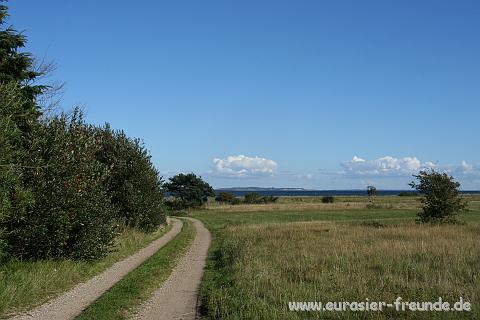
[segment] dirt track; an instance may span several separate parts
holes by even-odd
[[[198,301],[198,291],[206,261],[208,249],[210,245],[211,239],[210,233],[203,225],[200,221],[190,218],[186,218],[193,222],[197,232],[193,244],[189,250],[172,272],[170,276],[146,303],[140,306],[134,319],[163,320],[171,320],[182,319],[186,320],[197,319]]]
[[[116,263],[111,267],[99,275],[87,281],[76,286],[67,292],[52,300],[36,308],[29,312],[10,318],[13,320],[35,319],[44,320],[61,320],[72,319],[78,315],[89,305],[101,296],[106,291],[125,276],[158,251],[162,247],[175,237],[181,231],[183,223],[177,219],[170,219],[173,224],[172,229],[160,238],[154,241],[144,248],[126,259]]]

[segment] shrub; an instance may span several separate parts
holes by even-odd
[[[226,203],[230,204],[235,205],[240,203],[240,199],[237,198],[233,193],[229,192],[221,192],[216,196],[215,201],[223,203]]]
[[[253,192],[251,192],[244,195],[244,203],[249,204],[262,204],[273,203],[277,201],[279,197],[269,196],[261,196],[260,194]]]
[[[332,196],[326,196],[322,197],[322,203],[334,203],[334,197]]]
[[[230,203],[235,197],[233,193],[229,192],[221,192],[215,197],[215,201],[219,202]]]
[[[416,192],[411,192],[407,191],[405,192],[401,192],[397,195],[399,196],[404,197],[413,197],[418,196],[418,193]]]
[[[165,204],[168,209],[172,215],[176,215],[176,212],[179,211],[183,211],[188,208],[186,208],[183,201],[179,198],[176,198],[172,196],[170,197],[169,197],[165,200]]]
[[[278,199],[278,197],[272,196],[264,196],[263,199],[263,203],[275,203]]]
[[[198,208],[207,202],[208,197],[212,197],[215,196],[214,190],[207,182],[203,181],[201,177],[197,176],[193,173],[185,174],[181,173],[170,178],[168,182],[164,184],[165,189],[174,199],[169,201],[170,208],[174,210],[180,210],[192,208]]]
[[[65,257],[90,260],[103,256],[107,253],[116,234],[116,209],[110,205],[110,199],[105,187],[108,175],[108,168],[94,159],[98,148],[92,127],[85,125],[81,114],[77,109],[71,117],[64,115],[59,116],[39,125],[36,129],[30,152],[30,165],[23,170],[23,183],[32,192],[33,202],[24,210],[17,210],[1,222],[6,232],[7,247],[10,254],[22,259],[31,259]]]
[[[6,257],[8,242],[6,238],[7,229],[5,223],[9,217],[19,212],[24,216],[26,210],[32,204],[33,200],[31,192],[23,185],[23,168],[24,160],[28,154],[27,146],[28,141],[22,131],[19,127],[18,118],[28,116],[24,113],[23,102],[23,95],[20,91],[20,87],[14,82],[8,83],[0,83],[0,260]]]
[[[244,202],[248,204],[257,204],[264,203],[263,198],[260,194],[254,192],[250,192],[250,193],[245,194],[244,198]]]
[[[149,232],[155,230],[160,224],[165,223],[166,209],[163,196],[162,181],[157,170],[153,166],[150,155],[143,145],[140,140],[127,137],[123,131],[113,131],[107,124],[105,127],[96,129],[100,147],[96,154],[96,158],[110,169],[107,181],[107,189],[111,197],[111,203],[116,209],[119,221],[129,226]]]
[[[0,100],[3,107],[0,114],[0,192],[0,256],[5,253],[23,259],[39,259],[55,257],[67,257],[75,259],[97,259],[108,252],[119,226],[123,224],[147,231],[155,230],[157,226],[165,221],[165,207],[163,201],[162,181],[150,160],[150,156],[139,140],[130,139],[122,132],[113,132],[108,126],[100,128],[85,124],[81,111],[75,110],[71,116],[61,115],[30,127],[34,130],[27,143],[21,143],[24,136],[11,119],[17,97],[13,100],[2,90]]]
[[[447,222],[452,223],[456,222],[456,214],[467,209],[467,203],[460,195],[459,191],[460,183],[456,182],[453,177],[448,175],[445,173],[439,173],[432,169],[428,171],[420,171],[419,174],[414,176],[418,181],[418,183],[411,181],[410,186],[415,189],[423,196],[421,200],[422,204],[422,212],[418,213],[419,221],[422,222]]]
[[[237,205],[241,204],[241,199],[240,199],[237,197],[236,197],[232,200],[231,204],[233,205]]]

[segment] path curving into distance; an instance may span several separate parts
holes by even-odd
[[[211,241],[211,237],[210,233],[199,220],[191,218],[185,218],[193,222],[196,229],[196,235],[192,245],[187,253],[180,261],[174,269],[168,279],[156,290],[151,298],[140,306],[137,313],[134,318],[138,320],[189,320],[198,319],[198,291],[206,262],[207,254]]]
[[[70,290],[42,305],[28,312],[20,314],[10,319],[13,320],[29,320],[33,319],[44,320],[65,320],[74,318],[116,283],[157,252],[161,248],[178,235],[182,229],[183,223],[177,219],[169,219],[173,224],[172,228],[164,235],[136,253],[123,260],[116,263],[102,273],[83,283],[77,285]]]

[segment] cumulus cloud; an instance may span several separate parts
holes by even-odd
[[[464,176],[469,176],[480,177],[480,166],[478,165],[470,164],[463,160],[462,160],[461,164],[453,169],[454,170],[451,170],[454,174]]]
[[[343,162],[341,165],[344,170],[342,174],[347,176],[382,177],[408,176],[421,171],[419,170],[434,169],[451,174],[455,176],[468,177],[473,177],[480,176],[480,166],[468,163],[464,161],[457,165],[445,164],[437,164],[430,161],[422,162],[416,157],[409,157],[397,158],[389,156],[382,157],[377,159],[368,160],[355,156],[349,161]]]
[[[346,161],[341,164],[344,169],[343,174],[359,176],[399,176],[410,175],[419,171],[419,170],[436,167],[435,163],[429,162],[422,163],[417,157],[408,157],[398,158],[387,156],[372,160],[366,160],[356,156],[354,156],[350,161]]]
[[[270,159],[254,156],[256,157],[250,157],[243,155],[239,155],[235,156],[229,156],[225,159],[213,158],[214,170],[215,174],[230,177],[250,177],[266,175],[273,175],[276,171],[278,166],[276,162]]]

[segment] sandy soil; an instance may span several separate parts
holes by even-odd
[[[197,232],[193,244],[189,250],[172,272],[170,276],[153,295],[150,300],[141,305],[134,319],[164,320],[191,319],[198,319],[198,291],[206,261],[207,253],[211,240],[210,232],[206,229],[200,221],[192,218],[186,218],[193,222]]]
[[[10,319],[17,320],[32,319],[59,320],[72,319],[81,313],[87,307],[127,274],[132,271],[154,254],[162,247],[175,237],[181,230],[183,223],[177,219],[169,219],[173,224],[172,229],[160,238],[154,241],[144,248],[126,259],[116,263],[111,267],[99,275],[89,280],[74,287],[74,288],[44,304],[26,313],[18,315]]]

